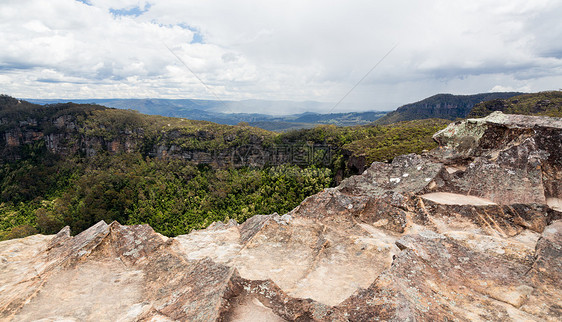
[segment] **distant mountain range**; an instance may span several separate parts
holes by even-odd
[[[453,120],[460,118],[466,118],[474,106],[483,102],[506,99],[523,94],[518,92],[498,92],[468,95],[438,94],[417,102],[404,105],[392,112],[378,111],[335,113],[324,114],[309,111],[329,110],[331,106],[327,103],[309,101],[305,102],[256,100],[228,101],[188,99],[80,99],[71,101],[80,104],[93,104],[122,109],[130,109],[138,111],[144,114],[186,118],[186,119],[210,121],[221,124],[234,125],[241,123],[246,123],[251,126],[273,131],[285,131],[294,129],[309,128],[323,124],[333,124],[339,126],[363,125],[371,123],[382,125],[405,121],[434,118]],[[46,104],[63,103],[69,101],[64,99],[26,99],[27,101],[38,104]],[[287,115],[271,115],[281,111],[306,111],[302,113]],[[256,113],[248,113],[239,111],[256,111]]]
[[[314,102],[270,101],[255,100],[233,101],[204,100],[188,99],[74,99],[70,100],[64,99],[24,99],[29,102],[42,105],[47,104],[64,103],[70,101],[80,104],[96,104],[115,108],[136,110],[144,114],[178,117],[194,120],[204,120],[221,124],[232,125],[245,122],[252,126],[274,131],[284,131],[292,129],[309,128],[322,124],[334,124],[340,126],[361,125],[370,123],[385,115],[386,111],[353,112],[324,114],[312,112],[306,112],[298,114],[284,115],[274,115],[258,113],[233,113],[233,111],[266,111],[303,110],[307,109],[314,110],[329,109],[330,105],[326,103]]]
[[[470,95],[438,94],[417,102],[401,106],[397,109],[376,120],[375,124],[388,124],[405,121],[434,118],[453,120],[460,118],[466,118],[469,113],[476,104],[491,100],[504,99],[523,94],[519,92],[496,92],[494,93],[485,93]]]

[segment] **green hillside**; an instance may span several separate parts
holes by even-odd
[[[495,111],[500,111],[509,114],[541,115],[555,117],[562,117],[562,91],[549,91],[543,92],[521,95],[506,99],[498,99],[485,102],[476,105],[467,116],[472,118],[483,117]]]
[[[438,94],[417,102],[405,105],[400,107],[396,110],[387,114],[374,122],[376,124],[390,124],[405,121],[435,118],[453,120],[466,117],[475,104],[485,101],[496,99],[503,99],[522,94],[513,92],[507,92],[503,93],[486,93],[471,95]]]

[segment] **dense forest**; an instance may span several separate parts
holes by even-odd
[[[79,232],[102,220],[109,222],[116,220],[125,224],[136,224],[147,223],[160,233],[170,236],[186,233],[192,229],[203,228],[214,222],[231,218],[241,222],[255,214],[283,213],[292,209],[307,196],[317,192],[331,184],[331,171],[326,168],[318,169],[313,167],[303,168],[288,165],[257,169],[244,168],[215,169],[202,165],[197,166],[178,159],[143,158],[139,153],[124,153],[112,156],[101,154],[88,160],[86,164],[54,158],[48,161],[26,161],[3,166],[1,174],[3,178],[0,230],[4,233],[3,238],[12,238],[39,232],[47,234],[54,233],[67,224],[75,232]]]
[[[116,220],[124,224],[149,224],[157,231],[169,237],[206,227],[213,222],[234,219],[241,222],[256,214],[287,213],[308,196],[335,185],[345,177],[360,172],[373,161],[389,162],[396,155],[413,152],[420,153],[436,146],[430,136],[449,122],[442,120],[430,120],[403,122],[384,126],[372,125],[345,127],[326,125],[278,134],[245,125],[230,126],[201,121],[145,115],[133,111],[70,103],[41,106],[0,95],[0,126],[2,157],[0,161],[0,239],[17,238],[37,233],[52,234],[68,224],[76,234],[102,219],[108,222]],[[363,166],[349,165],[359,158]]]

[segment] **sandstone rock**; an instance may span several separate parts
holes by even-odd
[[[499,112],[495,112],[483,119],[471,119],[451,124],[445,129],[435,134],[434,137],[441,146],[433,152],[433,156],[442,162],[467,170],[455,172],[446,190],[485,198],[501,204],[528,203],[544,203],[549,199],[553,205],[562,194],[562,119],[554,118],[503,114]]]

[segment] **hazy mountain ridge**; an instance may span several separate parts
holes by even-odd
[[[321,124],[332,124],[340,126],[361,125],[370,123],[388,113],[384,111],[350,112],[324,114],[310,111],[316,111],[324,109],[328,111],[331,107],[328,103],[314,102],[272,101],[258,100],[228,101],[188,99],[80,99],[76,100],[56,99],[24,99],[32,103],[39,104],[50,104],[63,103],[71,101],[80,104],[96,104],[114,108],[135,110],[144,114],[186,118],[192,120],[200,120],[229,125],[235,125],[241,122],[246,122],[250,125],[268,130],[279,131],[301,128],[308,128]],[[262,113],[243,113],[238,111],[265,111],[278,113],[285,110],[302,110],[302,113],[283,115],[278,115]]]
[[[334,113],[323,114],[311,111],[328,110],[332,107],[328,103],[255,100],[231,101],[184,99],[94,99],[72,100],[76,103],[98,104],[121,109],[133,109],[145,114],[179,117],[195,120],[204,120],[222,124],[234,125],[243,122],[247,123],[252,126],[274,131],[283,131],[302,128],[310,128],[320,124],[333,124],[339,126],[363,125],[373,122],[380,125],[406,121],[434,118],[452,120],[467,117],[474,106],[480,103],[493,100],[506,99],[523,94],[519,92],[497,92],[468,95],[438,94],[427,98],[420,101],[404,105],[391,112],[377,111]],[[266,111],[274,113],[285,110],[304,110],[301,114],[276,115],[261,113],[242,113],[238,111]],[[27,101],[39,104],[65,103],[65,99],[30,99]]]
[[[495,93],[485,93],[469,95],[438,94],[414,103],[407,104],[400,107],[375,121],[376,124],[389,124],[404,121],[419,119],[438,118],[443,119],[454,120],[460,118],[465,118],[469,113],[475,104],[485,101],[496,99],[504,99],[523,94],[518,92],[499,92]]]

